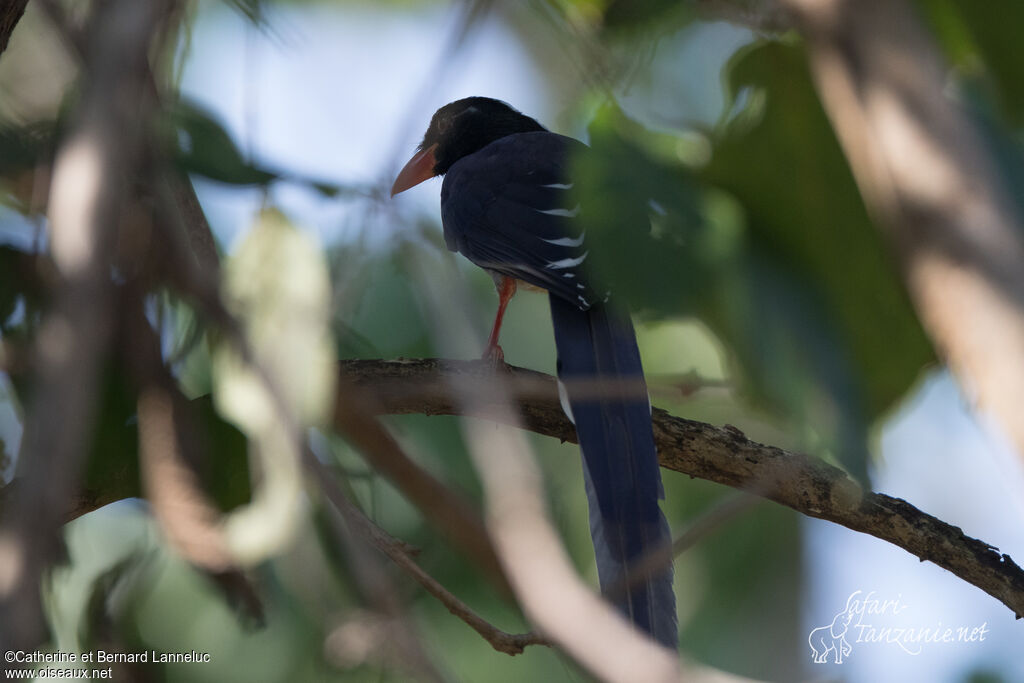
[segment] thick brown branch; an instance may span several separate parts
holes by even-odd
[[[990,545],[965,535],[960,529],[927,514],[900,499],[877,493],[865,493],[840,470],[816,459],[753,442],[732,426],[720,427],[672,416],[657,408],[653,414],[655,434],[663,467],[759,495],[812,517],[823,519],[883,539],[951,572],[1000,600],[1018,616],[1024,614],[1024,573],[1011,558]],[[342,381],[359,386],[376,404],[367,407],[383,414],[467,415],[488,417],[494,414],[486,399],[463,412],[458,409],[457,397],[451,388],[454,380],[490,385],[494,370],[485,362],[423,359],[390,361],[376,360],[342,361],[338,369]],[[545,374],[509,366],[505,380],[518,399],[523,425],[534,432],[573,442],[576,434],[560,408],[554,378]]]

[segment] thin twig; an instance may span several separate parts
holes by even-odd
[[[374,417],[365,392],[349,383],[339,383],[334,414],[334,427],[354,445],[376,471],[400,490],[442,534],[446,536],[481,567],[500,590],[510,592],[505,574],[478,512],[465,500],[412,460],[383,426]]]
[[[652,549],[629,565],[624,573],[604,591],[609,596],[625,596],[627,588],[637,585],[661,571],[683,553],[711,535],[727,523],[751,509],[763,500],[750,492],[738,492],[716,503],[691,522],[688,527],[670,543],[662,547]]]
[[[512,655],[520,654],[526,646],[535,644],[548,645],[547,641],[535,633],[511,634],[497,628],[482,618],[466,604],[452,594],[413,561],[403,542],[391,536],[365,516],[347,497],[323,465],[315,461],[310,464],[323,492],[350,525],[358,529],[367,540],[415,580],[429,593],[439,600],[452,614],[465,622],[498,651]]]

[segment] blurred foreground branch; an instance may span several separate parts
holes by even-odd
[[[653,412],[654,430],[662,467],[753,493],[809,516],[822,519],[883,539],[945,569],[1000,600],[1018,616],[1024,615],[1024,573],[1008,555],[899,499],[876,493],[865,493],[844,472],[816,459],[751,441],[733,426],[720,427],[672,416],[656,407]],[[376,360],[343,360],[339,367],[340,381],[360,387],[366,408],[382,414],[463,415],[495,419],[494,407],[502,401],[502,391],[493,390],[494,369],[486,362],[421,359],[392,361]],[[502,382],[519,403],[518,418],[526,429],[575,443],[575,432],[559,404],[555,378],[541,373],[509,366]],[[479,387],[473,404],[461,403],[453,384],[471,383]]]
[[[140,3],[127,0],[111,0],[95,3],[82,92],[69,132],[56,157],[48,209],[51,249],[59,279],[52,302],[34,345],[33,362],[36,384],[26,417],[20,460],[24,494],[7,501],[4,525],[0,532],[0,607],[6,616],[0,626],[0,642],[11,648],[32,647],[41,633],[39,581],[42,569],[60,554],[59,531],[66,503],[72,496],[94,421],[100,373],[107,356],[115,314],[109,272],[112,249],[128,181],[138,168],[149,130],[143,125],[153,104],[144,85],[149,74],[148,51],[173,5],[171,1]]]
[[[808,41],[813,74],[823,104],[842,145],[866,203],[876,221],[889,230],[913,303],[940,356],[947,362],[982,414],[992,417],[1024,458],[1024,267],[1022,225],[981,133],[948,91],[948,69],[911,3],[899,0],[788,0]]]
[[[481,416],[499,424],[489,426],[477,420],[462,420],[462,431],[485,491],[487,528],[520,606],[536,628],[599,680],[626,683],[637,681],[677,681],[682,678],[678,655],[640,632],[580,580],[548,516],[540,472],[532,452],[518,428],[520,421],[514,395],[505,384],[505,374],[492,375],[489,382],[479,382],[468,376],[456,374],[448,378],[456,404],[484,411]]]
[[[15,27],[21,18],[29,0],[8,0],[0,5],[0,52],[6,50],[11,35]]]

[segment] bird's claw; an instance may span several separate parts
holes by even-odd
[[[496,367],[500,367],[505,365],[503,350],[499,344],[490,344],[485,349],[482,355],[481,359],[491,364]]]

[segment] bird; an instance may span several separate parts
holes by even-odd
[[[435,112],[419,147],[392,184],[391,197],[434,177],[444,176],[441,191],[441,217],[446,246],[492,274],[499,298],[497,313],[482,356],[493,361],[504,361],[499,335],[506,307],[520,285],[547,290],[555,339],[559,395],[564,411],[575,427],[582,454],[591,533],[602,593],[633,625],[669,649],[679,645],[671,562],[653,563],[648,558],[671,547],[670,530],[658,503],[664,496],[641,360],[630,315],[589,269],[585,196],[574,188],[572,160],[590,150],[583,142],[552,132],[505,102],[485,97],[469,97],[449,103]],[[594,390],[601,385],[621,390]]]

